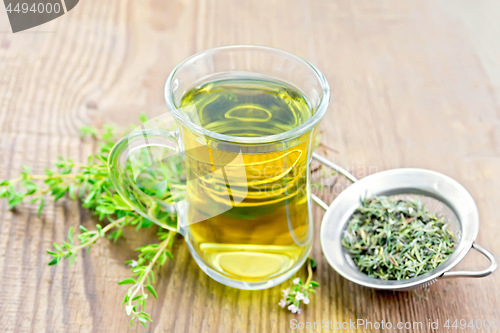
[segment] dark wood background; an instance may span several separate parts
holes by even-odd
[[[321,125],[322,141],[320,152],[362,177],[368,173],[399,167],[422,167],[447,174],[464,185],[476,199],[482,219],[478,242],[500,258],[500,177],[500,1],[439,0],[413,1],[385,0],[336,1],[295,0],[238,1],[82,0],[71,12],[47,24],[12,35],[4,9],[0,8],[0,178],[15,178],[24,163],[41,173],[59,154],[83,161],[94,148],[91,142],[79,139],[78,127],[114,122],[128,126],[143,111],[152,116],[167,112],[162,93],[165,80],[175,65],[191,54],[211,47],[235,44],[261,44],[288,50],[309,60],[326,75],[332,90],[331,106]],[[291,318],[303,321],[346,321],[360,319],[397,322],[439,320],[441,326],[447,319],[500,319],[500,273],[481,279],[456,279],[439,282],[418,294],[378,292],[354,285],[342,278],[328,266],[321,253],[318,235],[322,212],[315,207],[316,239],[312,255],[320,262],[315,278],[322,284],[301,316],[293,316],[278,306],[281,287],[252,292],[228,288],[210,279],[197,267],[180,237],[172,250],[176,259],[160,270],[159,299],[148,302],[154,321],[147,330],[135,326],[132,332],[288,332]],[[117,245],[103,239],[87,254],[79,254],[75,266],[48,267],[49,256],[44,253],[54,241],[62,242],[69,227],[81,224],[92,227],[96,222],[74,202],[49,203],[41,218],[37,218],[35,208],[25,204],[12,214],[3,199],[0,204],[0,332],[127,332],[128,319],[120,303],[127,289],[115,283],[130,274],[123,261],[135,257],[134,248],[152,240],[153,234],[128,232]],[[459,268],[477,270],[487,266],[486,260],[471,252]],[[322,198],[331,202],[335,193]]]

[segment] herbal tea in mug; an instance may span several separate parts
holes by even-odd
[[[164,166],[170,162],[162,160],[154,153],[159,147],[176,152],[182,152],[183,166],[186,175],[185,186],[177,186],[184,192],[183,199],[176,202],[174,208],[178,218],[178,230],[184,237],[195,260],[207,274],[221,283],[241,289],[262,289],[278,284],[292,276],[306,260],[312,241],[311,199],[309,185],[309,164],[317,125],[326,111],[329,99],[329,90],[325,79],[317,69],[302,59],[286,52],[264,47],[248,46],[233,46],[204,51],[184,61],[170,75],[165,90],[167,104],[178,125],[177,131],[142,129],[119,143],[111,155],[115,183],[121,195],[143,215],[162,226],[162,216],[172,210],[172,204],[167,204],[151,192],[137,193],[139,175],[126,166],[134,150],[147,148],[152,162],[156,158]],[[162,166],[150,187],[154,188],[170,182],[170,190],[176,188],[175,180],[166,176],[166,167]]]
[[[208,147],[206,155],[191,147],[197,136],[187,128],[183,128],[182,134],[190,177],[187,190],[188,196],[195,204],[189,206],[188,219],[201,222],[190,224],[187,237],[199,256],[212,268],[234,279],[245,281],[263,281],[285,272],[299,262],[308,253],[311,237],[309,223],[307,191],[307,154],[310,136],[305,134],[285,149],[279,144],[257,152],[241,150],[245,177],[231,180],[215,176],[208,179],[202,176],[206,170],[212,171],[213,166],[233,153],[222,149]],[[260,137],[283,133],[301,125],[311,117],[311,110],[306,99],[297,89],[280,82],[263,79],[247,79],[243,77],[215,81],[203,84],[188,91],[181,100],[181,107],[195,106],[203,128],[220,134],[243,137]],[[230,189],[230,196],[226,197],[215,188],[225,189],[227,184],[234,184]],[[225,167],[226,174],[231,172],[231,165]],[[235,196],[239,201],[238,205],[233,205]],[[214,206],[216,212],[227,210],[219,214],[214,214]]]

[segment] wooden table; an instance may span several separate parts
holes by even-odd
[[[15,178],[24,163],[41,173],[59,154],[83,161],[94,148],[90,142],[79,138],[78,127],[114,122],[127,126],[142,110],[152,117],[167,111],[162,93],[165,80],[175,65],[191,54],[210,47],[235,44],[261,44],[288,50],[310,60],[326,75],[332,90],[331,106],[321,125],[322,137],[320,152],[362,177],[369,173],[399,167],[420,167],[442,172],[462,183],[476,199],[482,219],[478,242],[500,258],[500,216],[500,197],[500,3],[489,1],[442,0],[414,1],[297,1],[293,0],[245,1],[164,1],[84,0],[72,11],[50,23],[12,35],[4,9],[0,9],[0,178]],[[173,248],[175,259],[162,268],[157,289],[160,297],[147,305],[154,321],[147,330],[134,325],[134,332],[290,332],[290,320],[347,322],[354,320],[417,322],[439,321],[441,329],[446,320],[500,319],[500,273],[481,279],[452,279],[434,284],[428,289],[413,293],[378,292],[354,285],[338,275],[324,260],[318,240],[322,211],[315,207],[315,241],[312,255],[319,262],[315,277],[321,285],[302,315],[295,316],[278,307],[281,287],[251,292],[228,288],[210,279],[198,268],[180,237]],[[123,261],[135,257],[134,248],[151,241],[153,234],[128,232],[117,245],[103,239],[87,254],[79,254],[75,266],[47,267],[49,257],[45,252],[54,241],[61,242],[70,226],[96,225],[90,214],[70,200],[49,204],[41,218],[36,218],[36,208],[26,204],[12,214],[3,199],[0,204],[0,332],[127,332],[128,319],[120,303],[127,288],[116,283],[130,273]],[[459,268],[477,270],[487,266],[487,260],[471,252]],[[332,201],[334,194],[322,198]]]

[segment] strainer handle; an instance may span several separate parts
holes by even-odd
[[[487,269],[480,271],[475,272],[469,271],[462,271],[446,272],[441,276],[442,278],[457,277],[469,277],[478,278],[487,276],[491,274],[496,270],[497,266],[497,262],[495,258],[492,253],[488,251],[481,246],[473,242],[472,248],[484,255],[490,261],[490,265]]]
[[[346,170],[340,166],[334,163],[322,156],[318,154],[313,152],[312,157],[318,161],[324,164],[340,173],[353,182],[357,182],[359,180]]]
[[[357,182],[359,180],[346,170],[322,156],[316,153],[312,153],[312,157],[321,163],[322,163],[335,170],[353,182]],[[314,201],[322,208],[326,211],[326,209],[327,211],[329,206],[318,197],[316,195],[312,194],[311,196]]]

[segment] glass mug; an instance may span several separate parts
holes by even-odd
[[[122,198],[138,213],[162,227],[182,234],[194,259],[203,271],[218,282],[235,288],[251,290],[269,288],[289,279],[304,263],[311,249],[313,232],[309,169],[317,126],[327,110],[330,94],[326,79],[313,65],[293,54],[272,48],[257,46],[229,46],[206,50],[190,57],[176,67],[170,75],[165,86],[165,99],[170,112],[149,121],[116,144],[110,154],[109,165],[111,179]],[[176,120],[169,123],[169,116]],[[173,124],[176,128],[167,128]]]

